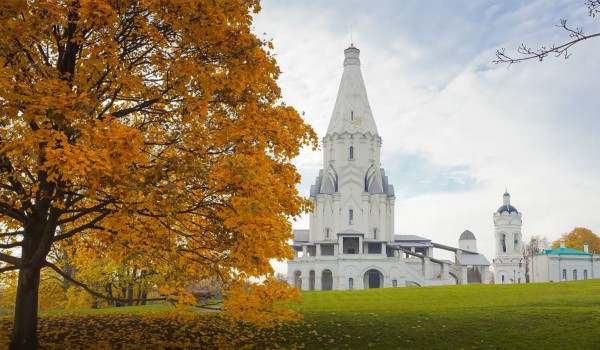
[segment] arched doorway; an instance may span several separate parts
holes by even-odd
[[[370,269],[365,273],[364,278],[364,282],[365,288],[371,289],[372,288],[382,288],[384,284],[384,279],[383,274],[379,271],[375,269]]]
[[[312,269],[309,273],[309,290],[311,290],[311,291],[315,289],[315,271],[313,270]]]
[[[301,271],[298,270],[294,272],[294,286],[299,289],[302,289],[302,280]]]
[[[327,270],[323,270],[322,274],[321,283],[322,290],[332,290],[333,284],[333,278],[332,273],[330,270],[326,269]]]

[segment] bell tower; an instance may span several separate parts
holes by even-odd
[[[522,213],[517,210],[511,203],[511,195],[506,191],[503,196],[503,203],[493,215],[496,252],[493,262],[495,282],[497,284],[525,283],[525,261],[523,255],[523,246],[521,229],[522,225]]]

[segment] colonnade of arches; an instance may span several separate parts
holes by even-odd
[[[377,269],[372,268],[363,273],[363,283],[364,289],[383,288],[385,280],[383,273]],[[303,278],[302,273],[299,269],[294,272],[294,286],[299,289],[316,290],[316,275],[315,270],[309,270],[308,284],[303,287]],[[334,285],[333,274],[330,269],[324,269],[321,273],[321,283],[320,290],[332,290]],[[348,289],[353,289],[357,286],[354,277],[348,277]],[[392,287],[397,287],[397,280],[396,279],[392,280]]]

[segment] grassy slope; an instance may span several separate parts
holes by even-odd
[[[198,313],[177,316],[169,313],[170,307],[153,305],[142,307],[120,308],[44,314],[40,322],[41,341],[45,349],[92,349],[96,348],[113,349],[179,349],[188,348],[211,349],[253,348],[360,349],[458,349],[462,348],[509,349],[600,349],[600,280],[519,285],[484,285],[381,289],[339,292],[303,292],[304,303],[297,308],[306,316],[303,321],[269,330],[258,331],[248,326],[232,326],[219,315]],[[0,349],[7,345],[12,319],[8,317],[0,317]]]
[[[473,348],[577,348],[600,349],[600,280],[590,281],[517,285],[481,285],[368,290],[345,292],[308,292],[303,294],[304,303],[301,307],[306,322],[314,327],[333,344],[347,343],[350,348]],[[320,342],[312,336],[307,345],[318,349]]]

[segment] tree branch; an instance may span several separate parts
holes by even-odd
[[[6,272],[14,270],[17,270],[28,267],[31,264],[27,263],[25,264],[21,264],[8,266],[1,268],[0,269],[0,273]]]
[[[166,297],[155,298],[139,299],[126,299],[110,297],[93,290],[88,286],[86,284],[76,280],[62,271],[59,267],[52,263],[46,261],[44,264],[45,267],[49,267],[65,279],[74,284],[82,288],[91,294],[102,299],[106,300],[122,302],[135,302],[144,300],[149,301],[161,301],[166,300]]]
[[[23,243],[19,241],[20,242],[7,243],[9,244],[0,243],[0,249],[9,249],[22,246],[23,244]]]
[[[77,227],[63,234],[57,235],[53,238],[53,242],[54,242],[68,238],[73,236],[78,233],[87,229],[102,229],[102,227],[96,226],[94,225],[106,217],[109,213],[107,210],[92,220],[85,224]]]
[[[1,215],[5,215],[9,217],[22,223],[26,222],[26,217],[25,215],[8,204],[1,202],[0,203],[0,213]]]
[[[140,103],[133,107],[124,109],[117,111],[113,112],[111,115],[116,118],[119,118],[127,115],[144,109],[160,101],[160,99],[156,98],[155,98]]]
[[[0,238],[9,237],[11,236],[22,235],[26,232],[22,230],[18,230],[20,231],[8,232],[0,234]]]
[[[594,17],[595,17],[597,13],[600,13],[600,0],[587,0],[586,3],[588,7],[588,15],[593,18]]]
[[[13,265],[19,265],[23,264],[23,263],[22,259],[17,257],[13,256],[3,253],[0,252],[0,261],[5,261],[3,262],[9,263]]]
[[[63,225],[69,222],[71,222],[75,221],[80,218],[91,213],[96,212],[103,208],[105,206],[111,202],[109,201],[104,201],[92,207],[87,208],[83,209],[76,214],[60,220],[58,222],[58,226]]]
[[[505,48],[496,51],[496,58],[498,59],[491,61],[496,64],[508,63],[508,67],[515,63],[519,63],[527,60],[536,59],[543,61],[547,56],[552,55],[555,57],[563,57],[567,60],[570,56],[569,49],[574,45],[580,42],[591,38],[600,37],[600,33],[596,33],[588,35],[583,34],[583,28],[578,27],[572,28],[567,26],[567,20],[561,19],[559,24],[555,25],[569,32],[569,36],[572,40],[557,46],[553,44],[547,47],[543,46],[536,50],[522,43],[517,50],[518,55],[519,53],[523,57],[513,57],[506,54]],[[600,10],[596,9],[600,6],[600,1],[589,1],[596,3],[592,13],[591,5],[587,5],[590,9],[590,14],[592,17]]]

